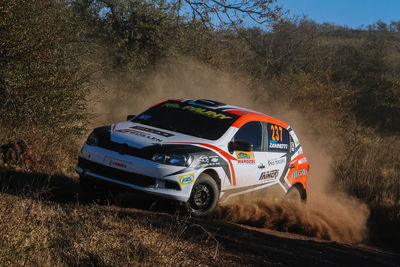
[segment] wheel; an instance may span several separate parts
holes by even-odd
[[[295,186],[292,186],[288,191],[285,196],[284,199],[284,201],[295,203],[301,203],[302,201],[302,196],[299,188]]]
[[[199,176],[194,185],[189,199],[186,203],[186,207],[191,214],[198,217],[203,216],[209,215],[213,211],[217,204],[218,200],[219,192],[218,187],[215,181],[207,174],[204,173]]]

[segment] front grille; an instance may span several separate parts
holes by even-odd
[[[100,147],[113,151],[117,152],[120,154],[125,154],[137,157],[142,158],[150,159],[153,156],[154,152],[149,151],[146,149],[141,149],[129,146],[130,145],[118,143],[106,140],[100,140],[99,147]]]
[[[95,174],[110,178],[111,179],[143,187],[155,186],[156,179],[151,177],[146,176],[128,172],[110,167],[97,163],[79,157],[78,162],[78,167],[91,172]],[[165,188],[171,189],[180,190],[180,185],[176,182],[170,181],[166,181]]]

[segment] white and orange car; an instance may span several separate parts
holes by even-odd
[[[282,121],[254,111],[210,100],[191,100],[175,99],[162,102],[149,108],[137,116],[130,115],[126,121],[95,129],[88,138],[81,151],[76,169],[80,176],[80,181],[83,191],[93,190],[95,184],[111,184],[128,189],[138,190],[163,197],[185,202],[190,212],[197,216],[209,215],[219,202],[223,203],[233,197],[244,194],[255,193],[267,197],[276,197],[277,193],[288,198],[306,199],[309,165],[298,139],[292,128]]]

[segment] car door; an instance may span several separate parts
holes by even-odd
[[[233,155],[237,160],[232,162],[236,177],[236,183],[237,187],[243,187],[257,184],[259,178],[265,167],[265,153],[263,150],[263,139],[262,128],[261,122],[257,121],[253,121],[247,123],[243,125],[233,137],[232,141],[238,141],[238,140],[247,142],[253,145],[253,151],[233,151]]]
[[[283,127],[276,124],[263,122],[265,123],[262,123],[263,127],[264,140],[265,160],[265,168],[263,173],[260,177],[260,182],[267,183],[273,183],[280,182],[282,186],[286,187],[286,177],[288,173],[289,169],[289,164],[290,159],[289,155],[291,146],[290,145],[290,136],[288,131]]]

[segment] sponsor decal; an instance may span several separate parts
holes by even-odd
[[[163,106],[171,108],[181,108],[183,110],[187,110],[191,112],[195,113],[209,117],[219,119],[231,119],[232,117],[215,111],[199,107],[188,105],[181,107],[178,105],[180,104],[172,103],[165,103]]]
[[[250,153],[244,152],[236,152],[238,160],[239,159],[251,159],[251,155],[248,154]]]
[[[199,163],[198,168],[205,167],[214,166],[218,166],[220,165],[219,156],[213,156],[201,155],[199,159]]]
[[[224,115],[225,114],[215,112],[215,111],[205,109],[205,108],[196,107],[188,105],[181,108],[184,110],[188,110],[192,112],[196,113],[213,118],[224,119],[231,119],[232,117]]]
[[[163,106],[171,108],[180,108],[180,105],[176,103],[165,103]]]
[[[203,155],[203,157],[202,155],[199,159],[199,162],[202,164],[208,164],[209,160],[208,156]]]
[[[278,159],[268,160],[268,166],[273,166],[285,163],[286,159],[284,158],[280,158],[282,159]]]
[[[126,133],[127,133],[141,137],[146,138],[153,141],[158,142],[162,142],[163,140],[150,135],[150,134],[136,130],[132,129],[119,129],[121,130],[117,130],[117,132]]]
[[[301,169],[297,171],[294,171],[291,176],[292,179],[298,178],[306,175],[307,173],[306,169]]]
[[[125,169],[127,168],[127,163],[123,161],[120,160],[107,157],[105,157],[105,161],[106,165],[107,165],[114,168]]]
[[[303,158],[299,160],[298,159],[298,164],[302,164],[308,161],[307,160],[305,157]]]
[[[159,135],[166,137],[170,137],[175,135],[168,133],[154,129],[149,128],[141,126],[134,126],[129,128],[136,129],[148,132]]]
[[[272,140],[269,144],[269,148],[278,149],[286,150],[288,149],[288,145],[286,144],[273,143]]]
[[[277,169],[275,170],[268,171],[266,172],[262,172],[259,178],[259,181],[264,180],[273,180],[277,178],[279,173],[279,170]]]
[[[236,152],[236,156],[238,161],[238,163],[243,164],[254,164],[255,162],[255,157],[253,152]]]
[[[214,156],[210,157],[210,162],[213,163],[218,163],[219,161],[219,157],[217,156]]]
[[[191,174],[187,174],[181,175],[179,177],[179,184],[181,185],[185,185],[193,183],[195,179],[194,177],[194,173],[189,173]]]

